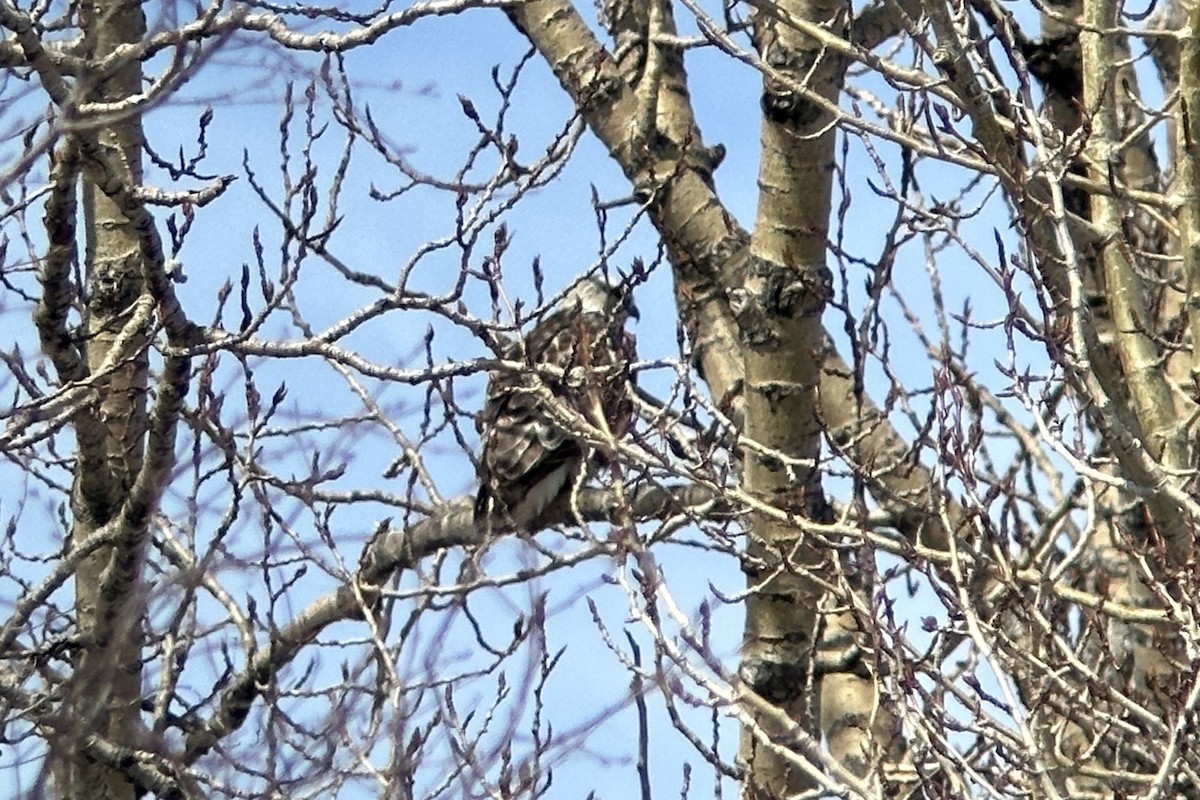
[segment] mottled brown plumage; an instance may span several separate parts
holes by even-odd
[[[631,424],[630,367],[635,358],[634,338],[624,329],[628,318],[637,314],[626,289],[589,278],[578,283],[566,296],[560,307],[537,324],[507,357],[530,364],[527,372],[499,371],[490,374],[485,405],[476,422],[481,435],[480,486],[475,509],[476,520],[499,530],[531,531],[540,521],[564,513],[574,491],[592,475],[604,458],[556,420],[547,406],[546,393],[602,431],[605,426],[616,438],[625,434]],[[562,378],[536,372],[540,364],[562,370]]]

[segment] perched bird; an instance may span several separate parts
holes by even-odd
[[[514,344],[505,355],[510,360],[526,362],[531,368],[524,372],[498,371],[491,373],[484,407],[476,423],[481,436],[480,485],[475,507],[475,521],[499,531],[532,531],[541,520],[568,512],[573,494],[604,463],[604,456],[561,421],[562,413],[555,415],[549,405],[554,403],[585,418],[590,425],[619,439],[630,428],[633,412],[629,383],[636,349],[633,336],[624,329],[629,318],[639,317],[628,288],[587,277],[576,284],[565,296],[560,306],[538,323],[522,341]],[[561,370],[561,376],[536,371],[542,365]]]

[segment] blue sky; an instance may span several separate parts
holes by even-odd
[[[167,104],[148,113],[145,123],[150,144],[164,157],[195,150],[196,120],[206,105],[214,108],[203,172],[239,176],[225,196],[199,212],[180,259],[189,279],[177,289],[193,320],[206,323],[215,314],[217,289],[255,261],[252,240],[258,230],[269,275],[280,268],[280,226],[251,191],[244,164],[273,197],[280,198],[278,99],[287,79],[295,80],[298,99],[319,57],[299,55],[294,62],[235,39]],[[486,122],[500,104],[490,76],[494,65],[506,77],[528,48],[499,11],[477,10],[461,16],[428,20],[345,56],[359,109],[369,106],[375,122],[415,169],[449,179],[478,135],[463,113],[458,96],[468,96]],[[477,592],[469,608],[501,633],[543,592],[549,609],[546,651],[565,650],[544,694],[558,732],[589,722],[627,697],[629,677],[602,639],[584,597],[593,599],[609,632],[634,631],[649,656],[648,640],[629,616],[626,594],[609,581],[620,566],[598,560],[525,586]],[[560,179],[530,194],[504,219],[513,243],[505,259],[507,290],[532,298],[528,264],[539,258],[550,290],[558,290],[597,261],[601,245],[590,193],[612,201],[630,195],[628,183],[597,142],[586,133]],[[328,248],[344,263],[392,282],[421,246],[453,232],[454,197],[447,193],[421,189],[385,204],[366,198],[369,185],[385,192],[399,185],[399,177],[359,144],[341,202],[342,221]],[[742,225],[751,228],[756,204],[759,78],[750,68],[707,48],[688,55],[696,113],[708,144],[724,143],[729,154],[715,176],[720,196]],[[275,548],[307,545],[332,569],[338,557],[351,566],[379,518],[401,516],[395,506],[368,503],[339,509],[327,520],[301,504],[279,508],[286,526],[257,525],[251,510],[226,542],[224,573],[237,592],[262,596],[256,557]],[[403,495],[404,487],[381,476],[398,455],[396,442],[372,425],[264,440],[264,456],[277,474],[305,475],[315,451],[322,466],[345,465],[346,472],[334,485],[342,490],[381,489]],[[635,789],[636,718],[626,705],[555,766],[555,797],[629,798]],[[732,596],[744,586],[734,560],[675,544],[658,552],[664,571],[686,614],[696,615],[703,600],[715,607],[714,648],[732,667],[741,635],[740,612],[717,602],[713,589]],[[422,339],[431,325],[434,359],[462,361],[487,355],[475,339],[432,315],[408,312],[383,315],[344,342],[380,365],[419,366]],[[362,407],[339,377],[315,358],[250,364],[264,397],[285,382],[290,389],[281,418],[317,421],[352,413]],[[526,67],[508,123],[525,157],[541,152],[570,118],[571,104],[537,57]],[[895,210],[871,192],[862,145],[851,138],[847,184],[854,200],[842,239],[857,256],[872,260]],[[679,796],[684,762],[692,764],[692,796],[711,796],[711,771],[667,724],[660,702],[650,700],[655,796]],[[311,324],[322,329],[378,296],[373,290],[348,286],[315,257],[304,265],[295,296]],[[450,663],[476,658],[464,619],[448,613],[430,621],[398,661],[415,676],[433,678]],[[670,276],[664,264],[637,293],[642,316],[635,328],[643,360],[678,356]],[[950,253],[938,262],[948,309],[957,312],[970,297],[980,319],[999,319],[1004,313],[962,254]],[[444,497],[472,491],[475,475],[449,429],[428,444],[428,465]],[[186,479],[167,494],[167,516],[208,509],[191,531],[202,549],[213,535],[213,512],[228,502],[224,484],[210,485],[201,497],[189,497]],[[374,399],[396,410],[396,422],[408,435],[418,435],[423,389],[365,380]],[[884,303],[898,341],[893,366],[917,387],[930,384],[930,366],[904,327],[897,305]],[[918,247],[908,250],[894,272],[920,314],[930,314],[929,278]],[[413,272],[412,286],[441,291],[457,276],[460,254],[451,249],[422,258]],[[1003,209],[994,198],[985,213],[965,224],[965,233],[993,261],[992,230],[1012,240]],[[277,609],[280,621],[337,583],[317,568],[296,583]],[[622,268],[637,256],[653,262],[659,249],[654,231],[643,219],[611,261]],[[316,145],[320,210],[345,133],[333,125]],[[965,176],[947,167],[921,166],[927,195],[953,195]],[[227,358],[218,376],[230,410],[245,403],[241,369]],[[337,648],[329,647],[307,680],[314,689],[340,681]],[[487,567],[501,573],[526,563],[523,548],[505,544],[488,557]],[[478,376],[455,383],[456,400],[467,409],[477,409],[484,381]],[[0,507],[8,517],[21,496],[42,495],[10,479],[0,491]],[[62,535],[49,499],[23,516],[23,525],[47,524]],[[481,284],[464,297],[472,312],[486,317],[490,301]],[[859,309],[865,272],[849,265],[850,306]],[[264,326],[262,337],[297,338],[282,314]],[[635,214],[628,204],[610,213],[610,239]],[[641,377],[645,387],[665,393],[672,377],[666,370]],[[978,347],[1003,352],[998,332],[977,331]],[[722,752],[730,758],[736,747],[735,727],[723,722]],[[342,625],[326,638],[363,636],[362,626]],[[474,702],[487,703],[490,678],[476,684]],[[345,797],[372,797],[368,783],[346,789]],[[15,333],[28,353],[35,351],[28,328]],[[690,717],[701,731],[712,725],[703,710]],[[323,543],[315,533],[326,522],[336,538]],[[225,323],[236,323],[236,289]],[[884,386],[880,372],[873,369],[869,386]],[[831,494],[845,490],[845,481],[830,480]],[[839,332],[842,321],[831,311],[829,328]],[[861,79],[885,97],[887,86]],[[345,658],[358,664],[369,646]],[[328,103],[318,103],[318,113],[328,121]],[[895,147],[882,143],[880,152],[894,157]],[[173,607],[167,590],[162,613]],[[293,159],[302,140],[292,139]]]

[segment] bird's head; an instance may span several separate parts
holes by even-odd
[[[599,315],[613,319],[615,323],[623,324],[627,318],[640,319],[639,312],[633,300],[631,289],[625,284],[612,285],[595,277],[589,277],[582,280],[572,287],[565,297],[565,307],[569,309],[577,309],[579,313]]]

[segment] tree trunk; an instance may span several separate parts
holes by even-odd
[[[148,316],[144,302],[146,268],[137,227],[96,183],[96,163],[85,169],[82,188],[87,247],[85,262],[84,356],[87,370],[97,387],[97,402],[75,417],[77,443],[71,543],[74,548],[108,525],[122,525],[127,498],[142,467],[147,426]],[[69,690],[72,714],[58,753],[63,798],[133,798],[136,790],[124,771],[97,760],[92,750],[97,738],[111,745],[134,748],[138,743],[140,688],[141,600],[136,589],[137,570],[127,566],[142,561],[145,535],[124,536],[82,560],[75,575],[77,632],[81,644]],[[100,0],[81,7],[89,58],[102,59],[120,45],[140,41],[146,27],[140,3],[127,0]],[[136,110],[90,133],[106,156],[105,170],[116,169],[119,182],[127,187],[141,183],[141,119]],[[82,82],[88,102],[116,103],[140,91],[141,63],[133,59],[100,80]]]
[[[817,413],[823,338],[821,316],[832,279],[825,262],[835,138],[831,114],[799,89],[802,83],[829,102],[837,98],[841,69],[837,59],[787,24],[792,16],[820,24],[840,25],[837,3],[781,3],[755,15],[755,35],[762,60],[777,72],[764,77],[762,145],[758,210],[744,286],[733,306],[740,327],[745,361],[745,436],[742,444],[745,489],[762,506],[751,518],[746,568],[749,589],[741,674],[750,689],[786,714],[744,725],[740,758],[748,770],[743,795],[752,798],[784,797],[816,786],[804,762],[819,750],[816,648],[822,625],[820,606],[826,588],[822,578],[835,573],[829,548],[820,546],[806,523],[829,521],[820,476],[821,427]],[[808,743],[798,758],[792,742]]]

